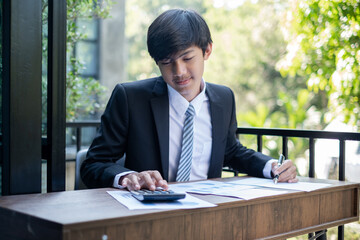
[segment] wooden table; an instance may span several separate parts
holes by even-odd
[[[197,195],[196,196],[218,205],[217,207],[185,210],[129,210],[109,195],[106,191],[115,189],[99,189],[59,192],[55,193],[6,196],[0,197],[0,239],[64,239],[68,240],[113,239],[157,239],[177,239],[181,240],[186,239],[226,240],[231,239],[282,239],[328,228],[359,220],[359,194],[360,184],[330,180],[321,180],[305,178],[300,178],[304,181],[331,183],[331,187],[309,192],[295,192],[269,197],[247,200],[209,195],[205,196]],[[226,181],[235,179],[220,179]]]

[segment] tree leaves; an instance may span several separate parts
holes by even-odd
[[[279,62],[281,74],[297,74],[305,76],[308,80],[307,83],[309,89],[315,92],[323,91],[327,94],[329,101],[329,107],[331,115],[330,119],[340,116],[343,116],[343,121],[355,125],[360,126],[360,89],[359,91],[360,79],[360,5],[359,1],[354,0],[344,1],[337,1],[293,0],[293,7],[289,10],[286,24],[287,36],[289,36],[287,55]]]

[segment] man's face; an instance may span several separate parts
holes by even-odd
[[[165,82],[177,91],[186,99],[190,102],[192,100],[200,93],[200,85],[204,70],[204,61],[208,59],[211,53],[213,45],[209,44],[204,54],[202,50],[198,47],[194,45],[182,51],[176,53],[169,58],[164,59],[159,61],[158,65]]]

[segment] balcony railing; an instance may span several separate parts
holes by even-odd
[[[277,136],[282,137],[282,146],[283,154],[288,158],[288,137],[294,137],[305,138],[309,140],[309,177],[315,177],[315,139],[331,139],[339,141],[339,180],[345,180],[345,141],[350,140],[356,141],[360,141],[360,133],[350,132],[340,132],[320,131],[306,130],[284,129],[278,129],[256,128],[240,128],[240,126],[237,130],[237,135],[244,134],[257,135],[257,141],[258,151],[262,153],[263,140],[263,136]]]
[[[82,143],[82,128],[89,127],[93,127],[97,129],[100,125],[100,121],[96,120],[94,120],[92,121],[71,122],[66,122],[66,128],[68,129],[70,128],[75,129],[76,148],[76,152],[77,152],[81,149]]]
[[[243,135],[256,135],[257,139],[257,151],[262,152],[263,146],[263,136],[275,136],[282,137],[282,151],[285,157],[288,158],[288,138],[291,137],[304,138],[309,140],[309,177],[315,177],[315,139],[331,139],[339,141],[339,180],[345,180],[345,142],[348,140],[356,141],[360,141],[360,133],[352,132],[343,132],[321,131],[308,130],[286,129],[253,128],[248,128],[238,127],[237,132],[236,132],[238,136]],[[66,127],[75,129],[76,149],[76,153],[80,150],[82,146],[82,128],[89,127],[99,128],[101,122],[97,121],[68,122],[66,123]]]

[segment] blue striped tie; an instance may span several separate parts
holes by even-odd
[[[193,122],[194,118],[195,110],[192,104],[189,104],[189,106],[186,112],[186,117],[184,122],[183,133],[182,147],[180,159],[178,169],[176,180],[178,182],[189,181],[190,177],[191,167],[192,162],[193,140]]]

